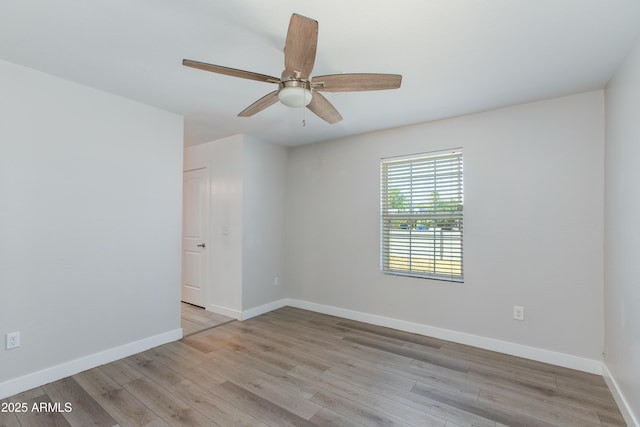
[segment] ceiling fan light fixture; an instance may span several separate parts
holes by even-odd
[[[304,82],[294,81],[283,82],[283,88],[282,86],[278,93],[278,98],[281,103],[289,107],[296,108],[306,107],[311,102],[313,95],[311,91]]]

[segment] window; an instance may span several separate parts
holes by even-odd
[[[428,154],[412,157],[385,159],[381,160],[381,268],[384,273],[456,281],[463,281],[463,156],[461,150]]]

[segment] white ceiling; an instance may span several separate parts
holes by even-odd
[[[188,146],[240,133],[251,134],[275,143],[297,145],[397,126],[428,121],[547,98],[603,88],[640,32],[640,0],[326,0],[321,2],[282,0],[0,0],[0,58],[185,116],[185,141]],[[283,67],[283,49],[290,16],[294,12],[319,20],[318,50],[313,75],[353,72],[395,73],[404,75],[400,90],[325,94],[345,119],[331,126],[304,109],[293,109],[277,104],[250,118],[238,118],[237,114],[257,99],[275,89],[274,85],[205,72],[180,65],[183,58],[237,68],[279,77]]]

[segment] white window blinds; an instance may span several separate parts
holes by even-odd
[[[458,281],[463,281],[463,157],[461,151],[452,152],[399,159],[384,159],[381,163],[381,258],[382,271],[386,273]]]

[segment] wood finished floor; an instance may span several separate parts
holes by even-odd
[[[243,322],[234,321],[124,359],[93,369],[9,398],[4,402],[71,402],[73,411],[60,414],[0,413],[0,426],[79,426],[83,425],[160,426],[363,426],[625,426],[624,422],[602,377],[426,337],[287,307]]]
[[[187,303],[181,302],[181,326],[183,330],[183,336],[188,336],[206,329],[208,329],[235,320],[231,318],[221,315]]]

